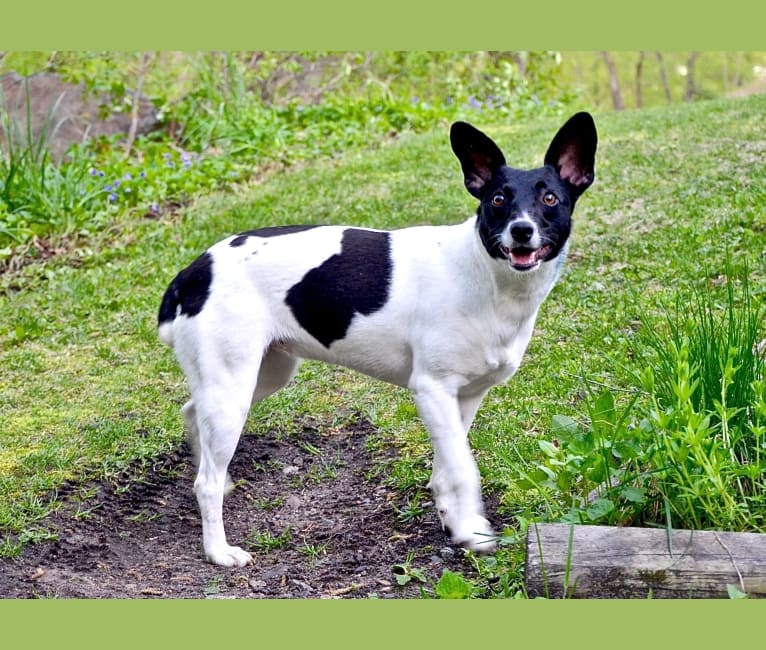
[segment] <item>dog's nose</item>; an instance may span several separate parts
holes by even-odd
[[[510,228],[510,233],[515,242],[522,244],[528,243],[531,240],[534,233],[534,228],[531,223],[522,221],[512,224]]]

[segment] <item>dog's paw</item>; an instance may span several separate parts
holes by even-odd
[[[488,521],[482,515],[474,515],[463,520],[456,526],[449,526],[453,542],[480,553],[490,553],[495,551],[497,546],[495,535]]]
[[[238,547],[226,545],[220,548],[213,549],[206,552],[207,559],[212,563],[220,566],[229,567],[243,567],[253,563],[253,558],[251,554],[244,550]]]

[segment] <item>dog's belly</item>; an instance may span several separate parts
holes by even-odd
[[[366,327],[362,324],[355,323],[351,332],[343,339],[334,342],[327,348],[309,337],[299,336],[288,342],[278,343],[277,347],[301,358],[321,361],[346,367],[383,381],[406,388],[412,372],[412,352],[408,342],[389,330]]]
[[[384,309],[383,313],[368,317],[358,316],[343,339],[334,342],[328,347],[322,345],[305,332],[297,330],[291,340],[273,344],[297,357],[321,361],[350,368],[372,377],[401,387],[410,388],[413,380],[425,375],[442,380],[461,395],[474,395],[483,393],[493,386],[510,378],[518,368],[528,340],[528,327],[523,327],[508,345],[479,345],[461,329],[431,327],[428,335],[408,338],[403,330],[387,320],[388,314]]]

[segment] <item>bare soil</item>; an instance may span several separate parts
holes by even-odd
[[[147,471],[112,482],[86,486],[88,498],[83,502],[83,486],[71,486],[62,506],[47,523],[57,534],[57,540],[28,545],[17,559],[0,559],[0,598],[62,597],[67,598],[365,598],[407,598],[420,596],[423,582],[415,578],[403,587],[397,583],[395,565],[404,563],[410,551],[413,564],[433,585],[446,567],[470,578],[476,575],[461,548],[450,546],[432,506],[414,521],[402,522],[397,515],[395,495],[382,485],[381,477],[371,477],[375,464],[365,442],[373,432],[370,424],[362,419],[354,426],[324,434],[313,428],[298,439],[279,439],[278,434],[244,435],[230,468],[237,487],[225,500],[224,517],[230,542],[248,547],[255,555],[255,564],[244,568],[221,568],[205,561],[201,546],[201,525],[192,486],[195,470],[186,446],[157,459]]]

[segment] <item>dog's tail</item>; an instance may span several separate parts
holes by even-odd
[[[180,302],[178,283],[178,278],[175,278],[170,284],[164,294],[160,307],[158,317],[158,335],[161,341],[170,347],[173,347],[173,323],[177,315]]]

